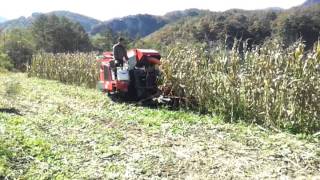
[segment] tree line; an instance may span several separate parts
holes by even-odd
[[[58,17],[55,15],[41,15],[35,20],[30,28],[22,29],[16,29],[5,32],[0,32],[0,67],[8,69],[12,69],[25,70],[27,65],[31,60],[33,53],[40,51],[56,53],[65,52],[73,52],[78,51],[82,52],[111,50],[113,45],[119,36],[124,36],[130,43],[128,48],[132,47],[147,48],[153,47],[159,49],[178,42],[187,43],[204,43],[213,45],[219,41],[224,41],[227,47],[231,48],[235,39],[241,39],[251,45],[259,45],[264,43],[266,39],[275,38],[279,40],[286,46],[291,44],[300,39],[306,44],[306,49],[310,49],[318,39],[320,30],[320,5],[315,5],[308,8],[300,7],[290,9],[285,11],[281,10],[264,10],[248,11],[236,9],[223,12],[214,12],[206,11],[196,16],[183,18],[177,22],[173,22],[149,36],[135,39],[130,39],[128,33],[122,32],[115,32],[108,28],[97,34],[90,36],[80,24],[63,17]]]
[[[150,37],[145,40],[147,43],[156,42],[161,42],[167,45],[178,42],[187,43],[193,43],[197,42],[210,44],[219,41],[224,41],[229,47],[233,45],[234,39],[241,39],[252,45],[260,45],[267,39],[271,38],[280,40],[287,46],[300,39],[306,44],[306,49],[311,48],[318,39],[320,30],[320,5],[315,5],[310,7],[298,7],[287,10],[276,10],[278,9],[262,10],[248,11],[236,9],[230,10],[223,12],[207,12],[204,16],[199,16],[170,25],[155,33]]]
[[[64,17],[60,17],[53,15],[41,15],[35,20],[30,28],[18,29],[14,29],[9,31],[3,32],[0,31],[0,69],[6,69],[13,70],[13,69],[25,71],[28,63],[29,65],[33,54],[34,53],[40,51],[55,53],[71,52],[79,52],[102,51],[111,50],[114,43],[115,43],[118,36],[128,37],[126,33],[116,33],[109,29],[94,36],[90,37],[83,27],[78,23],[71,21]]]

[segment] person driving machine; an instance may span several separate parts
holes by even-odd
[[[127,51],[124,45],[124,38],[120,37],[118,39],[118,43],[116,43],[113,47],[113,55],[115,62],[116,67],[123,67],[124,62],[124,58],[127,62],[128,60]]]

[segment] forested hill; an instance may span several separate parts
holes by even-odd
[[[90,17],[75,13],[68,11],[56,11],[51,13],[54,14],[59,17],[65,17],[74,22],[77,22],[81,24],[87,32],[91,31],[92,30],[94,26],[95,26],[102,22],[98,20]]]
[[[305,1],[302,5],[302,6],[307,7],[312,6],[316,4],[319,4],[320,2],[320,0],[309,0]]]
[[[116,18],[102,23],[93,28],[91,32],[92,35],[95,35],[99,33],[103,33],[110,29],[114,32],[124,32],[128,34],[132,38],[143,37],[152,33],[158,30],[167,24],[175,22],[180,20],[184,18],[198,16],[202,15],[209,11],[202,10],[196,9],[189,9],[182,11],[176,11],[170,12],[162,16],[157,16],[146,14],[141,14],[128,16],[121,18]]]
[[[92,29],[91,34],[94,35],[105,32],[106,30],[110,29],[114,32],[123,32],[127,33],[130,37],[139,37],[137,36],[143,37],[155,31],[164,26],[164,25],[168,23],[162,18],[158,16],[156,16],[145,14],[139,14],[137,15],[124,17],[122,18],[118,18],[103,22]]]
[[[205,14],[211,11],[207,10],[201,10],[193,8],[191,9],[189,9],[181,11],[174,11],[166,13],[163,17],[165,19],[170,22],[175,22],[185,18],[200,16]]]
[[[75,13],[67,11],[54,11],[46,14],[54,14],[59,17],[65,17],[71,21],[80,23],[89,34],[94,35],[105,32],[111,30],[114,32],[123,32],[127,34],[132,38],[143,37],[158,30],[165,25],[179,20],[183,18],[197,16],[209,11],[202,10],[196,9],[189,9],[182,11],[176,11],[170,12],[162,16],[157,16],[145,14],[132,15],[120,18],[117,18],[103,22],[90,17],[85,16]],[[0,23],[0,29],[7,30],[18,28],[23,28],[30,27],[35,20],[41,13],[34,13],[29,17],[22,17],[2,23]]]
[[[7,21],[0,23],[0,30],[5,31],[6,31],[19,28],[25,28],[31,26],[32,19],[34,19],[34,17],[32,16],[27,18],[22,16],[16,19]]]
[[[162,42],[166,44],[170,44],[178,41],[191,42],[205,42],[223,40],[228,36],[230,41],[233,41],[234,38],[242,38],[246,39],[251,38],[258,43],[262,40],[271,35],[272,30],[271,23],[273,21],[277,18],[281,11],[268,10],[248,11],[235,9],[223,12],[209,12],[202,16],[192,18],[184,21],[180,21],[176,23],[173,23],[167,26],[145,38],[146,41],[155,42]]]
[[[84,28],[87,32],[90,32],[93,27],[98,24],[101,23],[100,21],[93,18],[89,17],[79,14],[67,11],[54,11],[46,14],[50,15],[48,14],[54,14],[59,17],[65,17],[72,21],[80,23]],[[34,13],[29,17],[23,17],[23,16],[17,19],[10,20],[0,24],[0,29],[7,30],[18,28],[25,28],[30,27],[37,17],[44,13]]]
[[[309,46],[316,40],[319,35],[320,28],[319,15],[320,14],[319,5],[320,0],[308,0],[300,6],[288,10],[284,10],[277,8],[268,8],[264,10],[247,11],[235,9],[222,12],[213,12],[206,10],[192,9],[170,12],[162,16],[157,16],[146,14],[131,15],[106,21],[101,21],[79,14],[67,11],[54,11],[47,14],[54,14],[60,17],[65,17],[71,21],[80,23],[84,28],[87,33],[93,36],[107,34],[113,36],[117,33],[125,34],[133,39],[148,36],[145,40],[150,43],[159,42],[167,44],[178,41],[200,42],[205,41],[209,42],[226,39],[228,43],[232,41],[234,37],[245,39],[250,39],[250,43],[258,44],[262,42],[267,38],[276,36],[281,38],[288,44],[302,36]],[[30,27],[35,20],[41,13],[34,13],[29,17],[21,17],[17,19],[0,23],[0,30],[4,31],[12,29]]]
[[[311,47],[316,40],[318,40],[320,29],[320,4],[316,4],[308,7],[301,6],[286,10],[274,10],[274,9],[250,11],[240,10],[236,9],[223,12],[209,12],[202,16],[197,16],[187,20],[174,23],[168,25],[156,32],[145,38],[144,37],[145,42],[160,42],[166,44],[174,43],[179,41],[186,42],[206,42],[227,41],[227,43],[231,45],[235,38],[248,40],[248,43],[259,44],[268,38],[274,37],[283,40],[286,44],[290,44],[301,37],[305,41],[307,46]]]

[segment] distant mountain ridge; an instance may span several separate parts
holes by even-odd
[[[307,0],[301,5],[307,7],[312,6],[318,4],[320,4],[320,0]]]
[[[174,11],[166,13],[163,17],[168,21],[171,22],[177,21],[183,18],[189,17],[193,17],[205,14],[206,13],[211,12],[208,10],[202,10],[194,8],[190,9],[182,10],[178,11]]]
[[[158,30],[166,25],[180,20],[184,18],[198,16],[210,11],[205,10],[193,9],[188,9],[181,11],[173,11],[168,13],[163,16],[157,16],[153,15],[145,14],[132,15],[121,18],[116,18],[102,23],[93,28],[91,32],[92,35],[98,34],[110,29],[114,32],[123,32],[127,33],[132,38],[140,37],[144,37]]]
[[[147,36],[142,39],[143,43],[147,44],[151,46],[156,42],[161,42],[161,45],[172,45],[178,43],[206,43],[211,46],[221,42],[226,43],[227,47],[232,48],[235,39],[245,39],[249,46],[262,44],[268,39],[278,38],[288,46],[301,38],[306,45],[306,49],[310,49],[319,38],[320,26],[320,4],[313,1],[314,4],[307,6],[302,5],[288,9],[279,9],[271,8],[260,10],[249,10],[233,9],[222,12],[210,12],[203,16],[199,16],[169,24],[155,32]]]
[[[79,14],[68,11],[53,11],[55,12],[51,12],[51,14],[54,14],[58,16],[59,17],[65,17],[71,20],[72,21],[80,23],[84,28],[87,32],[90,32],[94,26],[95,26],[102,22],[98,20],[91,17],[86,16]]]
[[[25,28],[30,26],[33,18],[31,17],[29,17],[27,18],[22,16],[18,18],[13,20],[9,20],[2,23],[0,23],[0,29],[4,31],[17,28]]]
[[[55,11],[45,14],[54,14],[60,17],[66,17],[72,21],[80,23],[89,34],[93,35],[104,32],[110,29],[114,32],[123,32],[128,34],[132,38],[140,37],[144,37],[158,30],[164,26],[168,24],[179,20],[183,18],[190,17],[198,16],[207,12],[207,10],[191,9],[186,10],[169,12],[163,16],[158,16],[146,14],[142,14],[132,15],[120,18],[117,18],[106,21],[100,21],[96,19],[90,17],[75,13],[67,11]],[[16,28],[26,28],[31,26],[33,21],[39,16],[44,13],[34,13],[29,17],[22,17],[2,23],[0,23],[0,29],[4,30],[8,30]]]
[[[162,27],[168,23],[162,18],[163,17],[146,14],[137,14],[139,15],[134,15],[128,16],[121,18],[117,18],[101,23],[93,28],[91,32],[92,35],[105,32],[106,30],[110,29],[114,32],[123,32],[127,33],[130,37],[143,37],[157,30]]]
[[[31,26],[33,21],[39,16],[42,14],[54,14],[59,17],[65,17],[71,20],[72,21],[80,23],[84,28],[87,32],[90,32],[94,26],[95,26],[102,22],[100,21],[90,17],[75,13],[67,11],[52,11],[54,12],[44,13],[34,13],[29,17],[22,17],[12,20],[7,21],[2,23],[0,23],[0,29],[7,30],[8,30],[16,28],[26,28]]]

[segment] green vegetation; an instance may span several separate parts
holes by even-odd
[[[1,53],[3,57],[7,57],[9,58],[12,65],[13,66],[8,66],[7,69],[12,70],[13,68],[16,69],[20,70],[25,71],[27,66],[31,61],[32,55],[34,51],[33,39],[29,30],[21,29],[14,29],[14,30],[1,34],[0,33],[0,37],[3,41],[3,43],[0,43],[0,53]],[[4,58],[1,63],[5,64],[6,58]]]
[[[0,30],[8,31],[19,28],[29,29],[38,17],[43,15],[47,16],[51,16],[53,15],[62,18],[66,18],[71,21],[75,23],[79,23],[85,30],[89,34],[93,35],[102,34],[106,31],[110,29],[114,32],[118,32],[127,33],[132,38],[142,37],[147,35],[157,30],[167,24],[172,23],[181,19],[192,16],[197,16],[201,14],[206,11],[195,9],[190,9],[183,11],[176,11],[168,13],[163,16],[157,16],[145,14],[140,14],[128,16],[121,18],[116,18],[111,20],[105,21],[100,21],[86,16],[71,12],[67,11],[55,11],[47,13],[34,13],[29,17],[21,17],[17,19],[7,21],[3,23],[0,22]]]
[[[248,39],[251,44],[259,44],[269,37],[271,37],[272,31],[271,23],[278,17],[279,12],[275,11],[256,11],[234,10],[229,10],[221,13],[213,12],[208,12],[200,16],[198,16],[174,23],[168,25],[156,32],[145,38],[145,41],[150,42],[161,42],[164,44],[174,44],[175,42],[190,43],[195,43],[200,42],[209,44],[225,40],[225,41],[231,49],[234,38],[246,40]]]
[[[134,47],[135,41],[140,39],[139,38],[133,39],[129,37],[128,33],[125,33],[120,31],[116,32],[109,28],[108,28],[103,31],[90,37],[90,39],[94,49],[100,52],[111,51],[114,44],[117,43],[119,37],[123,37],[125,40],[125,44],[127,45],[128,49]]]
[[[35,21],[31,28],[37,50],[43,50],[47,52],[57,53],[66,52],[84,51],[88,51],[92,50],[91,44],[89,40],[88,34],[87,34],[82,26],[78,23],[74,23],[64,17],[60,18],[54,15],[50,15],[48,16],[44,15],[40,15]]]
[[[10,70],[13,68],[12,60],[7,56],[9,55],[0,52],[0,72]]]
[[[310,178],[319,176],[320,153],[319,139],[310,137],[306,140],[284,133],[275,133],[254,125],[222,123],[220,118],[194,114],[189,112],[171,111],[164,109],[150,109],[128,104],[114,103],[98,91],[77,86],[64,85],[55,81],[42,80],[35,78],[27,78],[25,74],[0,74],[0,177],[12,179],[113,179],[156,179],[167,178],[171,179],[184,178],[200,179],[259,178]],[[20,113],[6,113],[3,108],[13,108]],[[8,94],[15,99],[9,98]]]
[[[116,42],[118,37],[111,29],[108,29],[104,32],[100,33],[93,36],[91,38],[92,46],[93,44],[94,48],[101,52],[107,51],[111,51],[113,46]]]
[[[72,84],[83,85],[94,88],[96,85],[98,79],[99,67],[96,61],[96,53],[84,53],[66,54],[38,53],[33,56],[32,63],[28,72],[28,75],[42,78],[47,79],[58,80],[61,82]]]
[[[23,17],[16,20],[6,22],[0,24],[0,28],[6,31],[18,28],[30,28],[37,18],[44,15],[49,16],[54,15],[66,18],[75,23],[80,23],[87,33],[93,36],[104,33],[110,30],[116,34],[120,32],[127,34],[130,39],[142,38],[154,32],[150,37],[151,44],[160,42],[166,44],[171,44],[178,41],[191,42],[214,42],[224,40],[228,36],[227,41],[231,47],[235,37],[244,39],[245,40],[250,39],[250,43],[255,44],[260,44],[266,39],[273,37],[281,38],[288,45],[294,42],[301,37],[306,41],[307,48],[311,47],[318,38],[319,34],[319,10],[320,6],[318,1],[309,1],[303,5],[286,10],[271,8],[272,9],[248,11],[235,9],[222,12],[212,12],[204,10],[194,9],[189,9],[182,11],[176,11],[170,12],[162,16],[156,16],[145,14],[141,14],[112,19],[112,20],[101,22],[92,18],[66,11],[56,11],[46,14],[34,13],[31,17],[25,18]],[[145,39],[149,41],[149,38]]]
[[[0,23],[0,27],[1,31],[9,31],[15,29],[26,29],[26,28],[31,26],[31,23],[29,18],[21,17],[18,18],[13,20],[9,20],[2,23]]]
[[[84,29],[87,32],[91,32],[94,27],[101,23],[102,22],[96,19],[79,14],[67,11],[52,11],[54,12],[50,12],[49,15],[55,15],[59,17],[63,17],[68,19],[75,23],[79,23]]]
[[[68,19],[75,23],[80,23],[86,31],[86,32],[90,32],[92,29],[94,27],[100,23],[102,22],[100,21],[90,17],[68,11],[51,11],[53,12],[45,13],[41,13],[35,12],[29,17],[19,17],[18,19],[8,20],[2,23],[0,23],[0,29],[5,31],[9,31],[15,29],[21,28],[26,29],[30,28],[36,19],[41,15],[49,15],[47,16],[54,15],[59,17],[63,17]]]
[[[0,34],[0,45],[1,61],[0,63],[2,68],[4,67],[10,70],[14,69],[22,71],[25,71],[31,63],[32,55],[37,52],[51,52],[56,53],[60,52],[91,51],[93,47],[92,46],[88,35],[80,25],[72,22],[65,18],[60,18],[54,15],[39,15],[30,29],[15,29],[1,33]],[[11,60],[8,66],[8,58]],[[11,63],[13,67],[10,65]]]
[[[287,47],[291,45],[300,38],[305,44],[305,49],[310,50],[318,39],[320,28],[320,5],[310,1],[314,6],[303,6],[297,7],[287,10],[274,10],[276,9],[248,11],[235,9],[222,12],[213,12],[202,10],[192,9],[181,11],[170,12],[163,16],[141,15],[130,16],[119,19],[115,19],[104,22],[100,22],[94,19],[77,14],[65,11],[59,11],[46,14],[35,13],[29,18],[21,18],[17,20],[18,27],[6,28],[6,23],[16,24],[10,21],[0,24],[0,51],[8,56],[12,59],[15,69],[25,70],[27,65],[30,64],[31,55],[40,49],[52,53],[63,52],[88,51],[92,50],[103,51],[110,50],[115,41],[118,36],[125,36],[128,41],[128,47],[143,48],[155,48],[159,50],[169,45],[178,43],[189,44],[203,43],[213,46],[222,42],[226,43],[230,50],[233,46],[234,38],[241,39],[246,42],[249,48],[253,48],[257,45],[262,45],[267,39],[278,39],[282,41],[284,46]],[[14,29],[24,27],[24,29]]]
[[[295,42],[298,38],[302,38],[306,45],[308,49],[312,48],[313,44],[317,41],[319,37],[320,27],[320,4],[319,4],[306,8],[295,8],[284,13],[282,13],[274,23],[274,28],[275,34],[286,44],[284,45],[289,45]]]
[[[252,123],[263,124],[270,127],[287,129],[294,133],[315,133],[319,131],[320,127],[320,123],[319,119],[320,115],[320,78],[319,74],[320,70],[320,42],[315,46],[313,51],[304,54],[304,44],[298,42],[293,46],[286,49],[282,49],[282,44],[275,41],[271,41],[254,50],[240,53],[237,41],[232,51],[227,50],[224,44],[218,46],[212,49],[208,49],[201,47],[190,47],[177,46],[172,49],[168,57],[164,58],[162,67],[164,72],[165,79],[165,83],[164,87],[169,95],[170,94],[181,97],[185,97],[186,105],[223,115],[227,121],[232,121],[243,120]]]
[[[286,10],[262,10],[256,11],[230,10],[223,12],[215,12],[193,9],[172,12],[162,16],[142,15],[130,16],[105,22],[100,22],[91,18],[64,11],[41,14],[37,13],[30,17],[6,22],[0,25],[0,179],[203,179],[302,178],[310,179],[320,177],[320,120],[320,43],[318,39],[320,28],[320,5],[308,6],[316,0],[310,0],[302,6]],[[94,89],[98,78],[99,68],[93,50],[102,51],[111,50],[118,36],[124,36],[128,41],[128,47],[141,48],[153,48],[162,52],[163,94],[179,97],[181,101],[181,111],[171,111],[165,108],[151,109],[130,104],[112,102],[103,94]],[[28,70],[28,74],[8,73],[7,70]]]
[[[165,94],[183,98],[186,106],[203,112],[214,113],[224,116],[226,121],[232,122],[242,120],[251,123],[257,123],[269,127],[288,130],[294,133],[305,133],[309,134],[316,133],[320,128],[319,118],[320,114],[319,100],[320,94],[319,74],[320,54],[320,43],[316,44],[312,52],[304,53],[304,43],[298,42],[293,46],[284,49],[281,43],[274,41],[269,41],[259,48],[239,52],[239,49],[247,49],[246,47],[240,48],[240,43],[235,43],[233,50],[228,50],[225,44],[221,44],[213,48],[209,48],[205,46],[187,46],[179,45],[171,48],[168,56],[163,58],[162,70],[164,77],[164,83],[163,90]],[[49,79],[58,80],[62,82],[95,87],[99,71],[94,54],[50,54],[43,53],[35,55],[28,75]]]
[[[96,35],[94,34],[102,33],[109,29],[110,29],[115,32],[124,32],[128,34],[130,38],[143,37],[157,30],[162,27],[167,23],[162,17],[145,14],[144,15],[140,14],[137,15],[131,16],[127,16],[122,18],[114,19],[100,24],[93,28],[93,29],[90,34]]]
[[[297,7],[285,11],[275,10],[262,10],[248,11],[235,9],[222,12],[209,12],[184,20],[169,24],[163,28],[147,37],[143,40],[149,43],[160,42],[165,45],[174,44],[177,42],[186,43],[202,43],[213,44],[224,41],[228,44],[228,48],[232,48],[234,40],[234,38],[241,39],[248,42],[249,46],[262,44],[267,39],[274,38],[281,39],[287,47],[300,38],[305,42],[307,50],[308,48],[309,50],[318,39],[320,28],[320,4],[316,4],[310,7]]]

